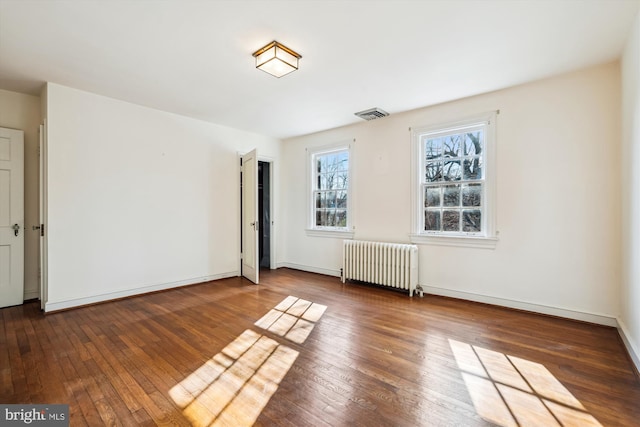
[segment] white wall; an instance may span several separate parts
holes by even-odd
[[[38,128],[41,122],[40,105],[40,98],[38,97],[4,90],[0,90],[0,127],[24,130],[24,180],[25,187],[24,202],[25,221],[24,288],[24,300],[31,299],[39,297],[39,231],[31,228],[39,223],[39,162],[38,153],[39,139]]]
[[[279,159],[281,141],[139,106],[50,83],[46,90],[46,114],[48,122],[48,298],[46,309],[53,310],[102,300],[238,274],[239,260],[239,153],[257,147],[263,155]]]
[[[501,110],[497,122],[497,227],[500,239],[495,250],[421,245],[420,250],[420,282],[430,292],[483,301],[613,325],[619,310],[620,256],[620,64],[613,63],[500,91],[315,134],[286,140],[283,145],[283,210],[288,227],[284,239],[286,265],[317,271],[337,273],[341,265],[341,242],[337,239],[309,237],[305,234],[306,205],[305,148],[355,138],[353,188],[355,239],[408,242],[410,230],[411,145],[409,128],[448,122],[493,110]]]
[[[640,371],[640,207],[640,13],[636,18],[623,55],[622,64],[622,85],[623,89],[622,104],[623,145],[622,156],[622,196],[623,214],[622,218],[623,230],[623,265],[621,299],[621,315],[618,320],[623,338],[636,365]]]

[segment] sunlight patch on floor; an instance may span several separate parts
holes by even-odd
[[[270,338],[251,330],[245,330],[242,334],[170,390],[169,394],[174,401],[183,411],[183,415],[195,426],[232,426],[237,427],[252,426],[299,355],[297,351]],[[292,296],[288,296],[258,321],[254,325],[301,345],[310,334],[315,324],[323,315],[327,307]]]
[[[518,426],[558,426],[603,427],[544,365],[520,358],[449,339],[449,343],[476,410],[482,418],[503,427]]]
[[[307,338],[313,329],[316,323],[323,315],[327,307],[323,305],[312,302],[292,296],[288,296],[276,306],[255,323],[256,326],[283,337],[298,344],[302,344]]]
[[[194,426],[252,426],[297,358],[298,352],[271,339],[250,330],[245,330],[242,334],[220,352],[170,390],[169,394]]]

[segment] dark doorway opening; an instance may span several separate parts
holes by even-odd
[[[271,192],[271,164],[268,162],[258,161],[258,195],[259,229],[259,264],[261,268],[271,268],[271,220],[270,216],[271,212],[271,202],[270,198]]]

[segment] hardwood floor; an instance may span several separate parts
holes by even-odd
[[[130,425],[251,424],[266,426],[416,426],[573,425],[634,426],[640,421],[640,384],[615,329],[441,297],[409,298],[406,294],[357,284],[341,284],[339,279],[285,269],[261,273],[261,286],[233,278],[43,316],[35,302],[0,310],[0,403],[69,403],[71,426]],[[289,295],[314,303],[315,318],[272,310]],[[281,324],[255,323],[268,313],[297,322],[295,334],[287,335]]]

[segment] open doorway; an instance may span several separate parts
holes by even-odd
[[[258,243],[259,247],[259,264],[260,268],[271,269],[271,231],[272,227],[271,210],[271,180],[271,163],[263,161],[258,161],[258,191],[259,239]]]
[[[273,176],[274,170],[273,162],[269,159],[259,160],[255,149],[249,153],[239,156],[240,164],[240,256],[239,273],[257,285],[259,281],[259,270],[264,269],[272,269],[275,265],[274,239],[272,239],[274,198],[273,199],[274,180]]]

